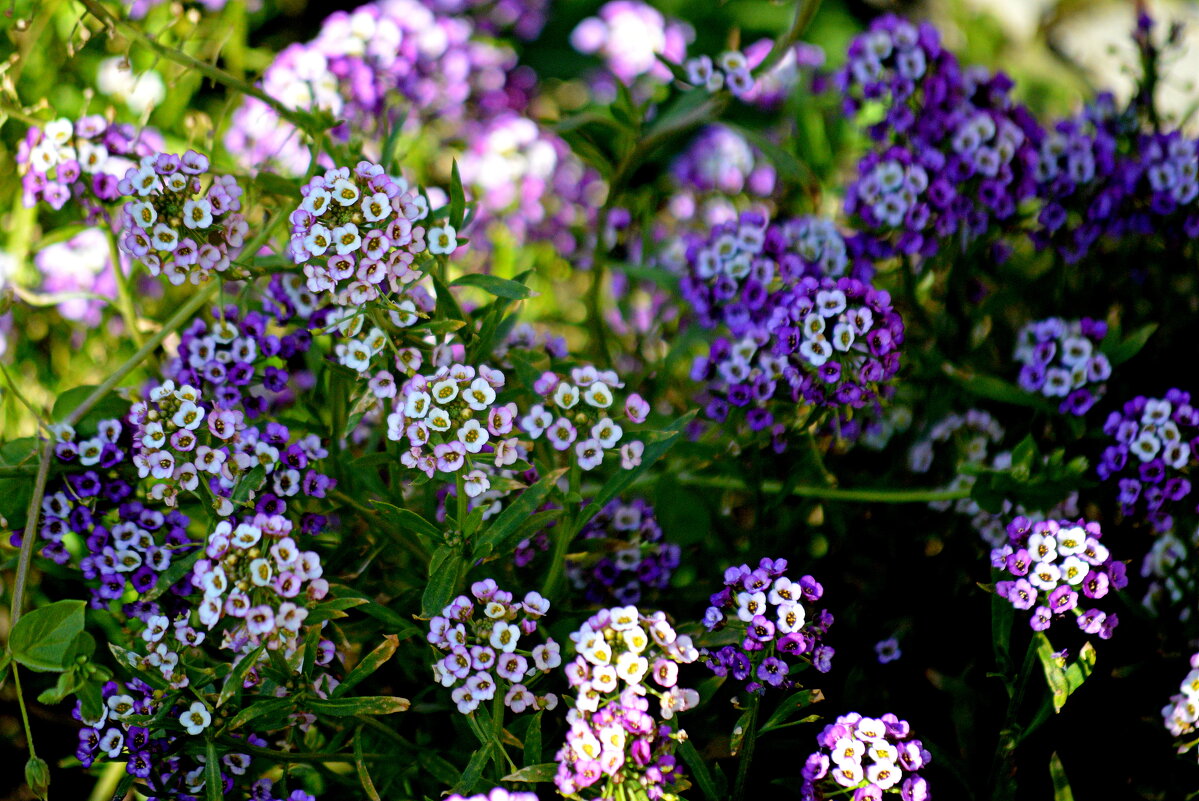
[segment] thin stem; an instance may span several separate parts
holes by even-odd
[[[813,19],[821,4],[821,0],[800,0],[796,9],[796,13],[791,26],[774,44],[770,52],[754,71],[759,76],[765,74],[784,58],[789,48],[795,44]]]
[[[136,310],[133,304],[132,295],[130,291],[129,280],[133,273],[134,265],[130,261],[130,272],[128,276],[123,271],[121,265],[121,254],[117,244],[116,233],[108,227],[107,234],[113,273],[115,277],[117,292],[117,306],[135,344],[139,347],[143,344],[143,337],[138,326]]]
[[[18,663],[14,660],[11,664],[14,683],[25,732],[29,754],[31,759],[36,759],[36,753],[28,714],[24,698],[19,675],[20,672]]]
[[[319,134],[314,118],[309,115],[290,109],[258,87],[223,70],[177,49],[162,44],[130,23],[117,17],[95,0],[78,0],[92,15],[111,31],[117,32],[151,50],[158,55],[242,94],[253,97],[267,104],[283,119],[313,137]]]
[[[1015,686],[1011,692],[1003,726],[993,759],[992,772],[993,800],[998,801],[1012,798],[1015,788],[1012,778],[1015,769],[1014,760],[1018,741],[1017,718],[1037,656],[1036,639],[1030,638]]]
[[[567,511],[552,532],[552,550],[549,570],[541,594],[552,600],[556,599],[565,575],[565,564],[567,551],[576,534],[575,523],[578,510],[576,504],[564,504]],[[577,493],[581,490],[580,469],[576,460],[572,460],[567,496]]]
[[[885,489],[862,488],[846,489],[823,486],[811,486],[802,485],[791,487],[787,492],[792,495],[838,501],[848,501],[890,503],[925,503],[963,499],[970,497],[970,488],[946,489]],[[733,490],[749,490],[746,484],[738,478],[722,476],[699,476],[680,474],[677,479],[680,483],[695,486],[703,486]],[[776,493],[785,491],[783,483],[776,480],[764,480],[760,485],[763,492]]]
[[[33,490],[27,512],[26,523],[22,535],[21,547],[10,609],[10,625],[15,626],[22,613],[23,598],[32,559],[34,544],[38,537],[38,518],[45,491],[54,445],[54,438],[48,437],[43,447]]]
[[[760,703],[760,695],[753,693],[750,700],[749,715],[739,757],[738,770],[734,786],[733,801],[742,801],[745,797],[748,781],[749,771],[755,749],[757,733],[757,722]]]
[[[465,524],[468,511],[468,498],[466,492],[464,475],[462,470],[455,472],[456,490],[457,523],[459,531],[465,534]]]

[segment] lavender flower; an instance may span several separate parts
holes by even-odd
[[[1096,469],[1101,480],[1117,480],[1119,491],[1118,500],[1124,515],[1143,514],[1158,532],[1170,530],[1173,521],[1170,510],[1191,493],[1191,483],[1187,475],[1195,459],[1199,421],[1199,412],[1192,407],[1190,393],[1171,388],[1161,400],[1139,396],[1125,403],[1122,410],[1110,413],[1103,428],[1105,434],[1116,440],[1106,448]]]
[[[1103,598],[1113,589],[1120,589],[1127,585],[1124,563],[1113,561],[1109,550],[1099,542],[1102,535],[1099,524],[1080,520],[1076,524],[1067,520],[1034,522],[1023,516],[1014,519],[1008,526],[1009,543],[991,552],[992,565],[1010,575],[1011,579],[997,582],[994,591],[1020,610],[1033,610],[1029,625],[1036,631],[1045,631],[1055,619],[1072,613],[1082,631],[1108,639],[1118,624],[1118,617],[1096,608],[1084,609],[1079,605]]]
[[[926,801],[930,796],[926,780],[917,773],[931,761],[931,756],[918,739],[912,739],[909,724],[889,712],[878,718],[868,718],[856,713],[838,716],[835,723],[826,726],[816,739],[820,749],[808,756],[802,771],[804,782],[801,797],[809,800],[854,791],[853,799],[880,799],[884,793],[899,794],[904,801]]]
[[[584,526],[579,535],[582,539],[601,540],[609,544],[605,551],[592,557],[567,560],[567,577],[587,602],[598,605],[607,603],[638,604],[647,590],[668,588],[672,573],[681,560],[679,546],[664,542],[662,531],[654,515],[654,508],[640,498],[627,503],[617,499],[608,503]]]
[[[1037,393],[1052,399],[1061,398],[1059,412],[1083,416],[1103,395],[1112,368],[1109,359],[1098,349],[1107,331],[1106,323],[1088,318],[1071,322],[1055,317],[1026,324],[1018,334],[1015,359],[1023,365],[1019,378],[1019,385],[1027,391]]]
[[[196,284],[228,269],[232,258],[244,245],[249,226],[240,212],[242,190],[231,176],[214,176],[205,190],[203,177],[209,170],[208,157],[189,150],[182,156],[163,154],[143,157],[137,165],[128,169],[118,185],[121,195],[135,198],[123,206],[120,248],[146,265],[151,275],[164,274],[173,285],[180,285],[186,280]]]
[[[526,593],[523,602],[515,602],[512,593],[500,589],[494,580],[487,579],[471,585],[471,597],[460,595],[431,620],[427,640],[442,654],[432,666],[435,680],[443,687],[452,689],[452,698],[460,714],[470,714],[483,703],[502,696],[505,705],[516,714],[535,709],[555,709],[558,699],[554,694],[534,695],[527,686],[561,665],[560,646],[551,638],[531,647],[528,640],[536,632],[551,604],[536,592]],[[475,618],[476,602],[482,606],[483,617]]]
[[[827,609],[811,615],[804,603],[813,604],[823,596],[823,586],[808,574],[794,582],[786,576],[787,560],[763,558],[756,569],[744,564],[726,569],[724,576],[724,588],[711,596],[703,621],[709,631],[728,627],[743,637],[741,643],[702,653],[702,660],[717,676],[729,676],[745,685],[747,692],[761,694],[769,688],[788,688],[799,684],[792,676],[792,668],[809,663],[821,672],[829,671],[834,650],[821,642],[834,621]],[[788,657],[800,664],[793,666]]]
[[[43,290],[49,293],[87,293],[115,299],[117,291],[108,238],[100,228],[88,228],[66,240],[48,245],[37,252],[35,262],[44,279]],[[57,309],[64,318],[85,323],[93,327],[100,324],[104,301],[85,298],[70,298],[59,303]]]

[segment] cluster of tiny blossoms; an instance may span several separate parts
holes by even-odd
[[[1174,738],[1188,737],[1199,731],[1199,652],[1190,658],[1190,670],[1180,685],[1180,692],[1170,697],[1170,702],[1162,708],[1163,723]],[[1183,746],[1179,752],[1187,750],[1195,744],[1192,742]]]
[[[833,616],[825,609],[810,617],[802,602],[814,603],[823,596],[823,586],[808,574],[794,582],[785,575],[787,560],[763,558],[756,569],[745,564],[725,570],[723,590],[712,595],[703,621],[709,632],[727,627],[744,636],[739,644],[725,646],[715,651],[705,651],[701,660],[718,676],[729,676],[744,683],[748,692],[762,694],[767,687],[786,688],[797,684],[790,676],[792,667],[785,658],[789,656],[812,665],[820,672],[828,672],[835,649],[821,643],[833,621]]]
[[[992,551],[991,560],[994,567],[1007,573],[1015,580],[998,581],[994,590],[1019,610],[1033,610],[1030,625],[1034,631],[1043,631],[1050,627],[1055,617],[1071,612],[1076,615],[1078,627],[1085,632],[1108,640],[1118,624],[1118,615],[1095,608],[1084,610],[1079,606],[1080,594],[1087,599],[1098,600],[1113,590],[1128,585],[1124,563],[1113,561],[1108,548],[1099,542],[1102,534],[1098,523],[1081,521],[1075,523],[1067,520],[1034,522],[1020,515],[1008,525],[1008,543]]]
[[[500,590],[493,579],[472,583],[471,597],[459,596],[430,621],[428,642],[445,654],[432,665],[435,680],[445,688],[452,688],[452,698],[459,712],[469,715],[484,702],[494,701],[499,693],[508,708],[517,714],[534,709],[555,709],[558,700],[555,694],[534,695],[526,685],[531,679],[548,674],[562,664],[559,645],[551,637],[529,649],[527,638],[522,648],[521,637],[529,638],[537,632],[540,620],[549,611],[550,603],[537,592],[527,592],[522,602],[516,603],[511,592]],[[476,602],[484,607],[482,618],[475,619]]]
[[[581,590],[585,601],[598,605],[614,602],[622,604],[638,604],[646,590],[661,590],[668,587],[673,572],[680,562],[680,549],[678,545],[666,542],[652,506],[639,498],[628,503],[616,498],[603,507],[580,532],[579,538],[602,540],[613,545],[595,558],[567,559],[566,573],[575,588]]]
[[[600,610],[570,636],[576,656],[566,667],[567,679],[577,696],[566,718],[570,726],[565,743],[555,756],[559,766],[554,780],[560,794],[572,798],[634,798],[639,791],[650,798],[671,798],[669,788],[678,778],[678,765],[673,753],[675,740],[685,735],[674,731],[669,723],[659,723],[650,711],[648,695],[657,696],[663,721],[698,704],[698,692],[679,686],[678,665],[694,662],[699,656],[688,635],[678,635],[661,611],[645,616],[633,605]],[[626,782],[638,789],[629,790]]]
[[[17,162],[22,172],[23,202],[30,207],[43,200],[54,209],[61,209],[73,196],[84,206],[90,223],[103,214],[104,205],[120,198],[119,179],[136,161],[155,152],[161,144],[161,137],[151,129],[139,129],[128,123],[111,123],[99,115],[88,115],[73,123],[69,119],[59,118],[40,127],[31,127],[18,147]]]
[[[926,780],[916,773],[931,762],[931,756],[918,739],[912,739],[910,725],[890,712],[876,719],[864,717],[856,712],[838,717],[835,723],[827,725],[817,739],[820,749],[807,757],[802,773],[805,780],[799,798],[809,801],[855,791],[852,797],[856,801],[881,798],[884,793],[899,794],[904,801],[925,801],[931,797]]]
[[[694,86],[702,87],[714,92],[726,86],[735,97],[744,98],[752,93],[755,83],[750,66],[745,54],[739,51],[726,51],[719,56],[714,63],[711,57],[704,55],[689,59],[683,65],[689,83]]]
[[[1070,321],[1054,317],[1026,324],[1018,334],[1015,359],[1023,365],[1018,382],[1023,389],[1053,399],[1061,399],[1059,411],[1080,416],[1085,414],[1102,396],[1112,368],[1107,356],[1098,349],[1107,332],[1106,322],[1086,318]]]
[[[1171,388],[1161,399],[1139,396],[1125,403],[1120,411],[1110,412],[1102,430],[1117,441],[1104,449],[1097,471],[1101,480],[1118,479],[1118,500],[1125,515],[1133,515],[1140,509],[1157,531],[1167,531],[1174,523],[1167,509],[1188,496],[1192,487],[1187,475],[1199,447],[1199,411],[1192,407],[1190,393]]]
[[[545,438],[555,451],[565,451],[573,445],[577,463],[582,470],[588,471],[602,464],[605,451],[616,449],[624,434],[623,429],[608,414],[615,401],[614,389],[625,386],[615,372],[586,366],[572,369],[569,381],[553,372],[544,372],[534,384],[534,390],[545,402],[534,405],[520,421],[521,428],[535,440]],[[624,416],[631,423],[642,424],[648,416],[649,404],[633,392],[625,399]],[[640,463],[645,444],[635,439],[619,446],[623,469],[632,469]]]
[[[240,212],[242,190],[231,175],[213,176],[207,190],[203,190],[203,177],[209,170],[209,158],[190,149],[181,156],[170,154],[147,155],[127,170],[117,188],[123,196],[134,198],[123,206],[120,248],[146,265],[151,275],[165,275],[172,284],[179,285],[186,280],[196,285],[213,273],[227,271],[232,256],[244,245],[250,227]]]
[[[258,514],[239,523],[221,520],[206,541],[204,556],[193,567],[192,583],[204,593],[198,611],[199,621],[211,631],[221,620],[229,620],[221,647],[245,653],[263,642],[272,650],[282,647],[289,653],[295,648],[297,635],[308,613],[305,603],[319,601],[328,593],[328,587],[318,553],[300,550],[293,536],[293,523],[281,515]]]
[[[518,457],[515,438],[502,439],[514,430],[515,404],[496,404],[497,390],[504,388],[505,375],[483,364],[477,370],[472,366],[456,363],[441,367],[432,375],[416,375],[403,384],[395,400],[395,410],[387,416],[388,439],[398,442],[407,441],[409,447],[401,457],[402,464],[411,469],[419,469],[431,477],[437,472],[452,474],[470,466],[473,459],[485,459],[498,468],[515,463]],[[466,492],[471,497],[477,497],[491,486],[486,473],[474,468],[466,474]]]
[[[302,187],[303,201],[290,215],[291,229],[290,255],[296,264],[302,264],[310,292],[327,293],[339,304],[355,307],[379,297],[383,282],[396,294],[422,275],[414,265],[415,257],[427,251],[434,254],[450,253],[457,245],[454,230],[449,225],[428,230],[416,224],[428,216],[428,201],[400,179],[393,179],[377,164],[363,160],[351,171],[348,167],[334,168],[314,177]]]

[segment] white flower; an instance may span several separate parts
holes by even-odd
[[[186,227],[193,229],[204,229],[210,227],[213,222],[211,203],[205,199],[190,199],[184,202],[182,214],[183,222]]]
[[[427,235],[428,248],[429,252],[435,255],[443,255],[451,253],[458,247],[455,228],[446,224],[445,226],[436,226],[430,229]]]
[[[575,406],[579,400],[580,394],[577,388],[570,384],[563,382],[556,387],[553,397],[555,404],[560,408],[569,410]]]
[[[192,703],[188,710],[182,713],[180,718],[188,733],[194,736],[202,733],[208,726],[211,722],[211,715],[203,703],[198,701]]]
[[[486,474],[481,470],[475,469],[466,474],[465,479],[465,490],[468,497],[473,498],[477,497],[488,490],[490,487],[490,483]]]
[[[520,630],[518,626],[501,621],[497,621],[493,627],[489,641],[492,647],[505,653],[511,653],[515,651],[520,637]]]
[[[475,419],[469,419],[458,429],[457,436],[469,453],[479,453],[484,444],[488,441],[489,437],[488,431]]]

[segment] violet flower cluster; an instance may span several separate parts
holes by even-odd
[[[732,95],[740,99],[746,99],[755,87],[755,79],[751,72],[752,66],[744,53],[736,50],[724,51],[714,62],[710,56],[704,55],[689,59],[682,65],[689,83],[694,86],[701,87],[714,92],[727,87]]]
[[[1168,530],[1174,525],[1170,510],[1190,494],[1192,487],[1188,475],[1199,447],[1199,411],[1192,406],[1190,393],[1171,388],[1163,399],[1138,396],[1124,404],[1121,410],[1111,412],[1104,424],[1103,433],[1115,439],[1115,443],[1106,447],[1096,470],[1101,480],[1117,480],[1119,490],[1118,501],[1125,516],[1142,515],[1160,532]]]
[[[748,693],[763,694],[769,688],[789,688],[799,683],[792,677],[793,669],[809,663],[820,672],[828,672],[835,650],[822,642],[833,622],[832,614],[823,609],[813,614],[805,604],[813,604],[823,596],[823,587],[814,577],[805,575],[795,582],[786,576],[787,560],[763,558],[756,569],[745,564],[725,570],[723,590],[712,595],[703,622],[708,631],[727,629],[742,640],[715,650],[705,649],[701,659],[717,676],[729,676],[744,684]]]
[[[614,371],[585,366],[571,369],[569,379],[548,370],[538,378],[532,388],[543,400],[530,408],[527,415],[520,419],[520,427],[534,440],[546,440],[554,451],[563,452],[573,449],[573,460],[583,471],[589,471],[601,465],[606,452],[616,451],[618,444],[622,468],[631,470],[640,463],[645,444],[638,440],[622,441],[624,430],[609,414],[616,401],[615,391],[625,385]],[[625,400],[622,417],[629,423],[642,424],[650,412],[648,403],[637,393],[630,393]]]
[[[530,590],[521,602],[516,602],[512,593],[500,589],[493,579],[472,583],[470,596],[460,595],[430,621],[427,641],[443,654],[432,666],[435,680],[443,687],[452,689],[451,697],[460,713],[469,715],[482,704],[501,698],[505,706],[517,714],[532,710],[557,708],[558,698],[553,693],[535,695],[527,685],[543,675],[547,675],[562,664],[560,645],[550,637],[535,645],[530,644],[551,604],[538,593]],[[482,617],[475,618],[476,603],[482,606]]]
[[[932,757],[919,740],[912,738],[910,724],[889,712],[878,718],[865,717],[857,713],[838,716],[835,723],[827,725],[816,739],[820,749],[807,757],[802,773],[804,781],[799,798],[810,801],[853,791],[853,801],[879,800],[885,794],[897,794],[905,801],[925,801],[931,797],[927,782],[918,772],[930,763]]]
[[[244,245],[250,227],[240,212],[242,190],[231,175],[213,176],[205,189],[203,179],[209,169],[209,158],[190,149],[184,155],[160,154],[143,157],[136,166],[130,167],[117,185],[122,196],[134,198],[123,205],[119,248],[145,265],[151,275],[164,275],[175,286],[187,281],[197,284],[230,267],[231,259]]]
[[[42,291],[51,294],[67,294],[84,293],[105,298],[116,298],[117,285],[108,238],[101,228],[88,228],[64,241],[51,244],[40,249],[33,259],[43,278]],[[64,318],[95,326],[101,323],[105,300],[85,297],[68,297],[57,304],[58,311]]]
[[[603,540],[606,548],[594,558],[568,559],[566,567],[567,576],[586,602],[597,605],[613,604],[638,604],[648,591],[667,589],[673,572],[680,565],[680,549],[678,545],[666,542],[651,505],[638,497],[627,503],[615,498],[607,504],[578,532],[581,540]]]
[[[139,129],[128,123],[111,123],[100,115],[87,115],[74,122],[65,118],[59,118],[40,127],[30,127],[18,147],[16,162],[22,175],[23,201],[27,207],[43,201],[55,209],[61,209],[72,197],[83,206],[89,224],[106,218],[105,207],[123,194],[118,187],[119,179],[142,158],[157,153],[162,146],[162,138],[152,128]]]
[[[1008,526],[1008,543],[991,551],[992,566],[1012,577],[995,583],[995,592],[1019,610],[1032,610],[1030,625],[1034,631],[1046,631],[1055,620],[1073,612],[1079,629],[1089,634],[1097,634],[1103,639],[1109,639],[1118,624],[1118,615],[1095,608],[1083,609],[1079,604],[1102,599],[1112,590],[1121,589],[1128,584],[1124,563],[1113,561],[1109,549],[1099,542],[1103,534],[1098,523],[1080,520],[1076,523],[1068,520],[1032,522],[1027,517],[1017,516]]]
[[[686,735],[669,723],[675,714],[698,705],[698,692],[679,685],[679,665],[693,663],[699,656],[689,636],[678,634],[661,611],[646,616],[633,605],[600,610],[570,636],[576,657],[566,665],[567,679],[576,696],[567,716],[569,727],[565,742],[554,757],[559,766],[553,782],[562,795],[573,798],[609,798],[641,792],[651,799],[663,798],[679,778],[679,763],[673,753],[676,740]],[[661,723],[650,710],[649,696],[657,697]],[[637,788],[630,791],[626,782]]]
[[[1027,323],[1018,334],[1015,359],[1023,365],[1018,384],[1024,389],[1052,399],[1061,398],[1059,412],[1083,416],[1103,395],[1112,367],[1107,357],[1099,348],[1107,332],[1107,323],[1089,318],[1069,321],[1055,317]]]
[[[512,464],[517,460],[516,439],[510,436],[515,428],[516,404],[496,404],[497,392],[503,389],[506,380],[503,372],[482,365],[477,369],[469,365],[455,364],[441,368],[431,375],[416,375],[403,384],[395,399],[395,410],[387,416],[387,435],[390,440],[407,444],[407,450],[401,455],[401,463],[410,469],[423,471],[431,479],[435,473],[454,474],[465,468],[466,492],[471,497],[476,497],[488,489],[490,484],[487,474],[472,467],[475,460],[487,461],[497,468]]]
[[[336,303],[346,306],[360,306],[379,297],[383,286],[397,295],[423,274],[414,266],[415,258],[423,253],[444,254],[452,252],[457,245],[454,229],[447,225],[427,229],[419,223],[428,216],[428,201],[401,180],[390,178],[379,164],[361,160],[352,171],[346,167],[331,169],[313,177],[300,189],[305,199],[290,215],[291,229],[290,257],[303,267],[308,289],[314,293],[328,293]]]

